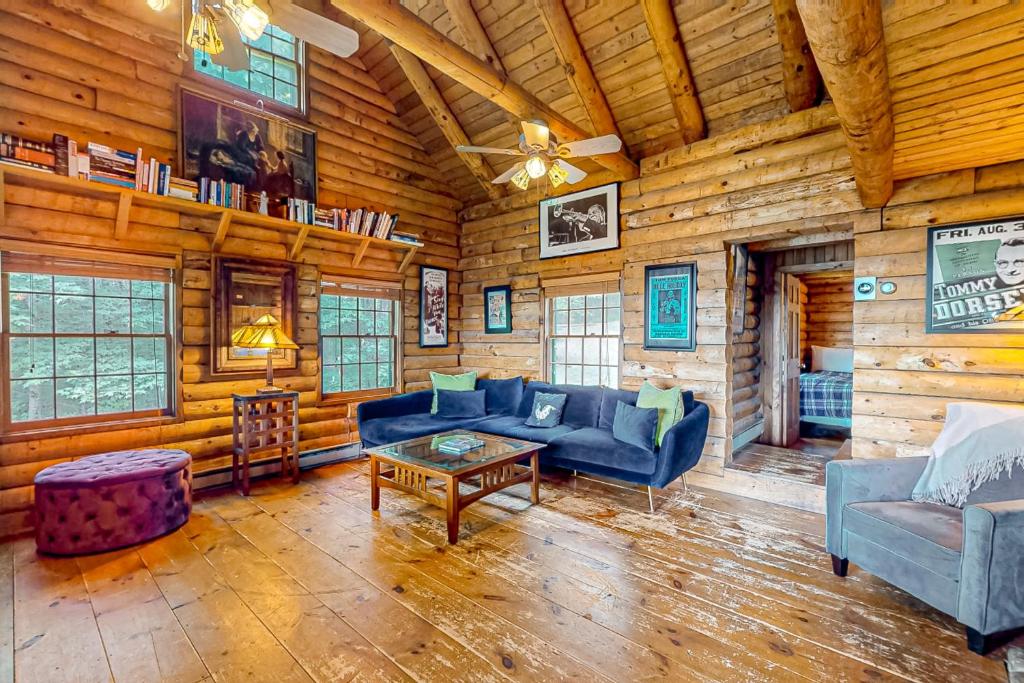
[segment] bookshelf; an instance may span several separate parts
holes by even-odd
[[[5,224],[6,204],[5,185],[9,184],[116,201],[118,206],[115,221],[114,236],[120,239],[127,237],[130,211],[132,206],[156,208],[194,216],[218,219],[217,228],[211,240],[211,251],[218,253],[233,226],[248,226],[275,230],[294,236],[289,251],[289,259],[296,260],[310,237],[330,241],[343,242],[356,245],[351,267],[357,268],[370,247],[399,252],[403,255],[396,272],[402,274],[408,267],[420,247],[414,245],[310,225],[255,213],[194,202],[174,197],[160,195],[32,170],[0,165],[0,225]]]

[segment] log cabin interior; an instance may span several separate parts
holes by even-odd
[[[1024,5],[1005,0],[0,0],[0,681],[345,681],[356,680],[1017,681],[1024,677],[1024,536]]]

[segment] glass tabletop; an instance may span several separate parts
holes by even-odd
[[[519,454],[525,454],[544,447],[540,444],[511,438],[491,435],[462,430],[455,430],[368,449],[369,453],[439,470],[452,471],[463,469],[475,465],[480,465]],[[473,438],[483,441],[482,445],[462,453],[453,453],[442,451],[442,444]]]

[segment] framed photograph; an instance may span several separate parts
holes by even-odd
[[[272,214],[280,207],[282,198],[291,197],[315,202],[317,193],[316,134],[314,130],[294,123],[275,115],[226,103],[186,88],[180,88],[180,119],[179,170],[186,179],[195,180],[202,177],[242,184],[248,193],[267,192]]]
[[[448,269],[420,265],[420,321],[419,344],[420,348],[443,347],[448,347]]]
[[[545,259],[619,248],[619,187],[617,182],[565,195],[542,200],[539,204],[540,248],[540,258]]]
[[[297,300],[296,271],[294,265],[269,261],[259,261],[240,258],[216,258],[214,266],[213,297],[213,334],[211,339],[214,374],[259,372],[265,370],[267,350],[233,347],[230,343],[232,333],[241,326],[253,323],[266,313],[272,315],[281,323],[282,329],[292,339],[297,329]],[[295,350],[282,349],[271,351],[274,369],[295,369],[297,365],[297,354]]]
[[[488,334],[500,334],[512,332],[511,286],[495,286],[484,288],[485,321],[484,332]]]
[[[934,227],[928,230],[926,332],[931,333],[987,333],[1018,334],[1024,330],[1024,218],[965,223]]]
[[[644,324],[644,349],[691,351],[696,350],[696,304],[697,280],[696,263],[664,265],[649,265],[645,269]]]

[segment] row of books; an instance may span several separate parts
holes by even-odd
[[[397,241],[418,246],[423,246],[416,236],[409,233],[396,232],[395,229],[399,216],[386,211],[378,212],[362,208],[356,209],[320,208],[306,200],[288,198],[287,219],[303,223],[334,230],[369,236],[387,240]]]
[[[245,209],[245,189],[242,184],[229,182],[222,180],[213,180],[207,177],[199,178],[197,200],[201,203],[241,210]]]
[[[8,133],[0,133],[0,161],[9,165],[16,166],[53,173],[56,162],[55,150],[52,144],[27,139]]]
[[[437,449],[441,452],[454,455],[461,455],[475,449],[483,446],[484,442],[478,438],[465,435],[445,439],[438,444]]]

